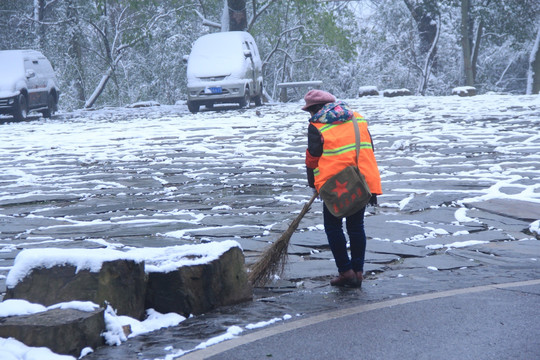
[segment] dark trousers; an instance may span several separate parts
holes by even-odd
[[[344,272],[351,269],[357,272],[363,272],[366,246],[366,237],[364,227],[364,218],[365,208],[350,216],[345,218],[346,224],[346,228],[350,243],[351,257],[349,258],[345,236],[343,230],[343,219],[335,217],[328,211],[327,207],[323,203],[323,213],[325,232],[339,272]]]

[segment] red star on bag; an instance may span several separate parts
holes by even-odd
[[[347,191],[346,186],[348,183],[348,181],[343,182],[345,183],[340,183],[340,182],[336,180],[336,186],[332,191],[332,192],[336,192],[338,196],[338,198],[342,196],[341,195],[348,193],[348,189]]]

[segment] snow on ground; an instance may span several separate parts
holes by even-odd
[[[13,267],[12,259],[22,249],[32,249],[39,258],[39,248],[105,248],[109,251],[161,247],[244,238],[264,240],[267,235],[278,233],[312,193],[306,187],[304,159],[308,115],[300,110],[302,103],[274,104],[248,110],[204,111],[192,116],[183,105],[135,108],[108,108],[59,115],[52,119],[37,118],[19,123],[0,118],[0,280],[11,282],[25,271]],[[454,194],[441,202],[454,209],[452,222],[459,224],[478,221],[466,205],[480,201],[503,199],[540,203],[540,98],[536,96],[483,95],[469,98],[451,97],[410,97],[394,98],[370,97],[345,100],[368,120],[374,141],[385,193],[378,201],[382,210],[397,213],[405,211],[420,199]],[[147,321],[137,324],[108,312],[111,327],[129,321],[138,334],[182,321],[177,316],[150,312]],[[37,349],[29,349],[11,339],[0,339],[5,359],[66,359]],[[443,236],[449,231],[429,224],[399,221],[419,229],[416,235],[395,240],[402,243]],[[43,310],[38,304],[0,303],[0,314]],[[470,239],[446,244],[430,244],[431,249],[467,247],[482,241]],[[306,218],[311,220],[304,231],[320,231],[322,222],[320,213],[313,211]],[[205,346],[237,335],[244,329],[232,326],[225,334],[201,344]],[[531,234],[539,234],[539,219],[529,224]],[[120,334],[112,334],[108,342],[123,341]],[[251,326],[255,328],[281,320],[273,319]],[[466,230],[458,230],[450,235],[468,234]],[[5,273],[15,270],[6,280]]]

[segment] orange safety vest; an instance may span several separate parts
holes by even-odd
[[[323,137],[323,152],[318,161],[318,167],[314,170],[315,188],[319,191],[326,181],[348,166],[356,165],[356,143],[353,119],[339,124],[312,123],[319,131]],[[358,167],[360,171],[364,176],[372,194],[382,195],[382,189],[380,175],[374,154],[371,137],[368,130],[368,125],[365,119],[358,113],[354,112],[355,119],[358,123],[360,131],[360,149],[358,161]]]

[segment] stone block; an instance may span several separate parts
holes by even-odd
[[[207,263],[180,267],[173,271],[165,272],[149,272],[146,302],[146,307],[164,313],[175,312],[187,317],[191,314],[200,314],[220,306],[229,305],[252,299],[252,289],[248,282],[243,251],[238,247],[232,247],[224,253],[217,259]]]
[[[108,301],[118,314],[132,317],[141,320],[146,312],[144,307],[146,287],[146,275],[144,269],[144,263],[131,260],[104,261],[99,272],[92,272],[88,270],[81,270],[77,272],[77,268],[72,265],[60,265],[47,268],[41,267],[35,268],[25,277],[14,286],[6,289],[5,299],[22,299],[47,306],[75,300],[90,301],[101,305]]]
[[[358,96],[360,97],[369,96],[379,96],[379,91],[377,87],[375,86],[363,86],[359,88]]]
[[[56,309],[30,315],[5,317],[0,317],[0,337],[7,338],[13,338],[31,347],[46,347],[56,353],[70,355],[74,356],[78,358],[85,347],[89,347],[96,348],[105,344],[100,334],[105,330],[104,315],[104,308],[90,312],[81,311],[72,309]]]
[[[383,96],[386,97],[391,97],[408,96],[412,95],[411,91],[405,88],[401,89],[387,89],[383,91]]]
[[[475,87],[469,86],[465,86],[461,87],[457,87],[452,89],[452,95],[457,95],[462,97],[475,96],[477,92]]]

